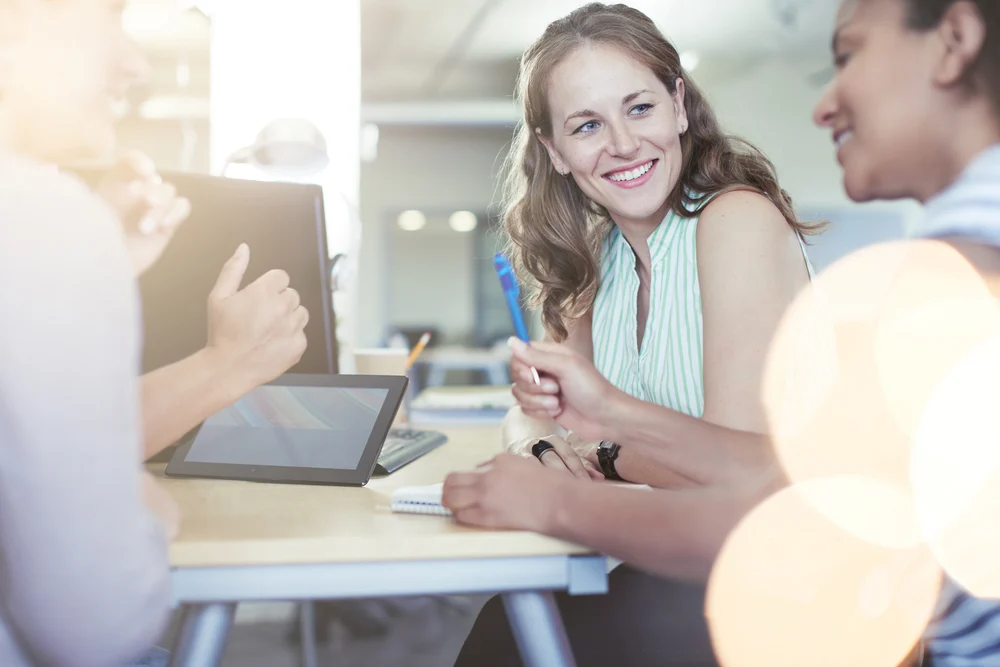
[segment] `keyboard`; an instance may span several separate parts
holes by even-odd
[[[390,430],[378,459],[375,469],[374,474],[379,475],[387,475],[395,471],[447,442],[447,437],[441,432],[402,428]]]

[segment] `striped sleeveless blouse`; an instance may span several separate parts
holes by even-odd
[[[671,210],[648,238],[651,261],[650,305],[641,350],[637,346],[637,302],[639,283],[634,252],[617,226],[613,227],[604,243],[601,260],[601,283],[593,306],[592,335],[595,367],[618,389],[638,399],[663,406],[696,418],[701,418],[704,411],[703,364],[703,320],[696,247],[697,218],[684,218]],[[810,276],[813,272],[800,237],[800,243]]]
[[[651,261],[650,305],[641,351],[637,344],[637,300],[639,285],[634,251],[616,225],[611,229],[605,242],[601,260],[601,282],[593,309],[593,338],[594,364],[604,377],[623,392],[645,401],[665,406],[700,419],[704,409],[704,395],[702,379],[702,309],[697,267],[696,243],[697,219],[684,219],[671,210],[648,238]]]

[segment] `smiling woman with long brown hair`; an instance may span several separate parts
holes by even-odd
[[[525,109],[508,166],[504,226],[517,273],[533,290],[550,342],[535,345],[576,359],[587,375],[585,382],[545,373],[537,386],[527,365],[514,361],[515,392],[520,404],[504,422],[507,448],[525,458],[498,463],[524,469],[522,502],[508,503],[510,516],[494,516],[479,492],[477,473],[449,478],[445,498],[461,522],[484,525],[509,525],[549,532],[548,519],[569,522],[573,539],[617,555],[630,563],[613,571],[609,597],[560,601],[579,664],[714,664],[703,616],[703,586],[641,574],[632,564],[675,577],[697,575],[745,507],[726,496],[708,522],[681,521],[687,502],[677,503],[660,517],[662,548],[649,549],[648,537],[617,513],[658,509],[608,505],[595,514],[589,501],[617,491],[588,480],[620,477],[633,482],[710,494],[764,478],[773,468],[759,392],[767,350],[783,312],[810,279],[803,238],[816,228],[799,221],[770,161],[755,147],[724,132],[706,99],[681,66],[678,53],[647,16],[627,6],[594,3],[554,22],[523,56],[517,94]],[[512,641],[496,601],[488,606],[466,645],[459,664],[516,664]],[[576,390],[593,390],[589,409],[578,410],[567,397]],[[531,518],[511,516],[530,506]],[[642,504],[642,494],[626,500]],[[562,439],[560,426],[573,433]]]
[[[798,220],[768,158],[750,144],[724,133],[704,95],[682,69],[678,53],[646,15],[627,6],[591,4],[552,24],[523,57],[517,91],[525,109],[508,165],[504,227],[517,272],[531,287],[549,337],[591,360],[603,376],[623,394],[676,411],[672,444],[661,447],[622,447],[617,472],[629,480],[658,486],[723,481],[740,468],[757,466],[768,454],[757,437],[767,429],[757,397],[766,347],[783,310],[809,279],[802,238],[816,229]],[[575,440],[576,450],[558,436],[553,418],[558,384],[548,378],[540,386],[519,382],[515,389],[521,404],[507,419],[505,440],[511,450],[528,456],[540,438],[555,445],[540,457],[545,465],[593,476],[594,444]],[[610,441],[616,425],[604,423],[596,437]]]

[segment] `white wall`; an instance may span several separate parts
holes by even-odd
[[[388,287],[388,311],[393,325],[411,328],[432,325],[439,330],[443,340],[453,342],[466,342],[475,316],[474,250],[475,238],[473,234],[455,232],[445,226],[444,229],[425,229],[418,232],[405,232],[397,229],[389,233],[387,245],[393,268]]]
[[[504,128],[416,128],[382,127],[377,161],[361,166],[361,214],[364,227],[360,268],[359,345],[373,345],[382,337],[389,322],[389,251],[388,226],[399,211],[413,208],[428,211],[483,210],[492,201],[511,131]],[[431,293],[425,298],[436,301],[435,309],[449,309],[443,318],[456,331],[462,321],[472,322],[472,284],[464,285],[461,280],[472,277],[468,267],[471,257],[471,246],[465,258],[458,258],[450,244],[427,244],[420,250],[422,266],[433,266],[437,277],[428,276],[435,285],[442,276],[451,281],[444,293]],[[416,267],[399,267],[410,272]]]

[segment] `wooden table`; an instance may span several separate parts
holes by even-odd
[[[401,486],[440,483],[449,471],[470,469],[499,452],[499,429],[493,428],[444,428],[450,442],[388,477],[373,479],[366,488],[267,484],[245,482],[164,478],[162,465],[150,467],[178,502],[184,517],[180,534],[171,548],[175,600],[188,608],[171,664],[198,667],[218,664],[238,601],[280,601],[485,593],[502,593],[514,633],[526,665],[573,665],[572,656],[550,591],[567,590],[572,594],[598,594],[608,590],[604,558],[583,547],[530,533],[462,528],[446,517],[394,514],[389,509],[391,491]]]

